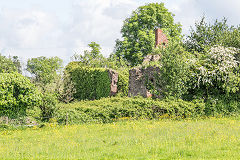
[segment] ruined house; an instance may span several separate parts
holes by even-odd
[[[139,95],[145,97],[153,97],[160,98],[162,97],[158,94],[156,94],[156,92],[159,93],[161,92],[161,89],[158,84],[159,84],[157,77],[160,73],[160,69],[157,67],[150,66],[146,68],[134,68],[129,71],[129,89],[128,96],[135,96]],[[161,29],[159,29],[159,28],[155,30],[155,47],[163,46],[163,47],[167,45],[168,43],[167,37],[166,36]],[[161,58],[160,57],[159,55],[148,55],[144,58],[143,63],[147,63],[151,61],[157,61]],[[153,92],[152,88],[154,88],[155,95]]]

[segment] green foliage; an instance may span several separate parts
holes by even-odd
[[[59,75],[57,74],[59,70],[60,70],[62,65],[62,61],[60,58],[56,57],[47,58],[42,56],[43,57],[33,58],[28,60],[27,65],[27,69],[34,77],[34,81],[37,85],[41,93],[42,102],[37,106],[41,109],[41,119],[44,120],[49,120],[49,118],[51,118],[53,114],[56,109],[58,89],[58,81]]]
[[[166,97],[172,96],[177,98],[181,98],[183,94],[187,93],[188,87],[189,87],[187,83],[189,79],[190,73],[191,75],[190,69],[191,63],[190,58],[191,60],[191,54],[190,54],[183,49],[180,44],[176,43],[172,43],[174,44],[168,44],[170,45],[166,48],[162,50],[162,56],[160,62],[161,65],[160,70],[160,88],[162,88],[163,94]]]
[[[29,79],[17,73],[0,73],[0,115],[3,116],[15,117],[24,116],[26,113],[26,109],[33,106],[38,104],[41,99],[40,95],[36,90],[35,86],[31,83]]]
[[[206,104],[206,114],[213,115],[217,113],[221,113],[228,114],[238,112],[240,108],[239,97],[240,78],[239,71],[239,63],[235,57],[237,53],[238,55],[239,50],[235,48],[228,48],[220,46],[214,46],[208,51],[204,55],[202,54],[195,53],[196,57],[191,59],[191,72],[188,83],[189,87],[188,92],[184,97],[188,100],[197,99],[203,99]]]
[[[140,7],[132,13],[130,17],[125,20],[123,26],[121,30],[123,40],[117,40],[115,49],[118,56],[121,56],[127,60],[133,67],[141,63],[143,59],[143,57],[152,52],[155,44],[155,28],[161,28],[166,35],[170,41],[180,40],[181,34],[181,29],[180,24],[175,24],[174,21],[173,14],[166,9],[163,3],[150,3]]]
[[[118,88],[117,87],[118,91],[118,95],[123,96],[128,96],[129,84],[129,73],[128,69],[123,69],[125,70],[117,70],[118,74],[118,81],[117,86]]]
[[[110,98],[104,98],[100,100],[90,101],[83,101],[66,105],[60,104],[59,109],[56,113],[55,117],[57,118],[59,122],[64,123],[66,122],[66,115],[68,115],[68,119],[69,123],[74,123],[72,124],[81,123],[97,122],[100,123],[108,123],[126,117],[134,119],[140,119],[144,118],[148,119],[169,118],[189,118],[198,117],[204,115],[203,111],[205,107],[204,103],[196,101],[194,102],[189,102],[181,100],[168,100],[168,99],[161,101],[143,98],[138,97],[132,98],[125,97],[121,98],[114,97]]]
[[[58,100],[65,103],[68,103],[74,100],[74,94],[76,93],[76,89],[74,87],[74,83],[72,81],[69,73],[65,72],[59,80],[58,78],[56,93],[57,91]]]
[[[61,69],[62,64],[62,60],[61,59],[57,57],[53,57],[49,58],[41,56],[41,57],[29,59],[27,63],[27,69],[34,77],[35,83],[37,83],[41,85],[43,87],[47,84],[53,82],[55,77],[57,76],[57,72]]]
[[[147,77],[145,77],[146,79],[146,86],[149,91],[156,97],[161,97],[165,98],[169,97],[180,98],[186,93],[187,93],[189,87],[188,83],[191,72],[190,68],[191,66],[191,61],[192,55],[184,50],[184,48],[178,43],[171,43],[165,48],[158,48],[154,49],[154,54],[158,54],[161,57],[159,61],[150,62],[146,62],[143,66],[144,67],[148,67],[152,66],[155,68],[160,68],[156,72],[154,76],[154,82]]]
[[[44,92],[41,96],[42,99],[39,105],[39,107],[41,110],[41,116],[42,120],[48,120],[53,117],[53,115],[57,109],[56,105],[57,103],[57,99],[56,95],[55,95],[52,93]]]
[[[239,98],[240,98],[239,94],[226,95],[222,94],[211,94],[210,96],[210,93],[205,101],[206,106],[204,111],[206,114],[207,115],[216,116],[220,114],[225,115],[236,115],[240,113],[240,105]]]
[[[91,68],[78,66],[75,62],[70,62],[66,68],[66,72],[68,72],[74,85],[75,90],[76,88],[76,93],[74,94],[74,98],[81,100],[90,99],[88,100],[98,99],[102,97],[108,97],[110,92],[110,80],[108,70],[103,68]]]
[[[8,73],[17,72],[17,69],[15,65],[11,59],[12,58],[8,58],[4,56],[3,57],[0,53],[0,73]]]
[[[238,49],[232,48],[227,48],[220,46],[214,46],[203,56],[199,56],[200,58],[194,60],[194,63],[192,63],[192,69],[193,71],[191,77],[191,82],[193,86],[191,86],[192,89],[196,89],[196,92],[198,92],[206,97],[209,95],[234,94],[238,92],[239,91],[240,83],[240,76],[238,72],[239,70],[239,63],[236,59],[235,56],[239,51]]]
[[[22,72],[22,65],[20,61],[18,56],[14,56],[12,57],[11,58],[11,59],[13,63],[16,68],[17,72],[21,74]]]
[[[107,61],[106,61],[104,66],[108,68],[110,68],[116,70],[122,70],[130,68],[128,67],[129,65],[125,59],[123,59],[123,57],[115,55],[117,54],[112,53],[107,59]]]
[[[215,45],[219,45],[227,47],[231,47],[240,48],[240,27],[237,28],[233,26],[228,26],[227,23],[227,19],[225,19],[225,18],[221,21],[216,20],[214,24],[209,24],[205,21],[205,17],[203,17],[200,21],[200,22],[195,23],[195,31],[192,27],[189,35],[184,43],[185,46],[188,51],[196,51],[201,53],[205,53],[206,49],[210,49],[211,47]]]

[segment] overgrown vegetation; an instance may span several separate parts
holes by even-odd
[[[110,92],[110,81],[109,74],[107,69],[100,68],[96,68],[80,67],[82,66],[77,67],[73,67],[69,64],[67,67],[67,72],[70,74],[72,82],[74,83],[74,86],[76,90],[76,92],[74,95],[75,98],[79,100],[84,100],[86,99],[91,100],[98,99],[102,97],[108,97]]]
[[[200,117],[205,115],[204,111],[205,109],[205,104],[199,101],[195,101],[189,102],[181,100],[172,100],[168,99],[160,101],[157,100],[147,99],[140,97],[131,98],[123,97],[125,98],[116,97],[114,98],[104,98],[100,100],[90,101],[85,101],[77,102],[70,104],[59,104],[59,108],[56,113],[55,117],[57,121],[64,124],[67,122],[68,124],[91,123],[91,122],[102,123],[107,123],[116,121],[122,118],[135,119],[156,119],[169,118],[173,119],[194,118]]]
[[[28,59],[26,69],[31,77],[23,76],[23,64],[17,56],[9,57],[0,55],[0,159],[240,159],[240,128],[239,124],[240,106],[240,26],[228,26],[227,19],[217,20],[213,23],[208,23],[204,17],[192,27],[189,35],[183,38],[181,34],[181,25],[174,22],[173,14],[161,3],[149,3],[136,9],[124,22],[121,30],[122,40],[116,40],[115,51],[106,57],[101,54],[101,46],[95,42],[88,43],[89,49],[81,53],[75,53],[71,58],[71,62],[64,67],[59,57],[40,57]],[[146,80],[145,86],[148,91],[149,98],[137,97],[128,97],[129,85],[129,70],[133,67],[139,67],[136,74],[142,74],[144,69],[153,69],[154,79],[148,75],[138,76]],[[168,38],[168,43],[155,47],[154,40],[154,30],[159,27]],[[108,73],[113,70],[119,74],[113,83]],[[109,90],[111,88],[117,89],[117,93]],[[158,60],[148,62],[156,56]],[[114,92],[114,96],[109,94]]]
[[[94,122],[103,123],[112,122],[120,118],[127,117],[137,119],[144,118],[151,119],[158,118],[164,115],[174,118],[178,117],[185,118],[190,117],[222,115],[228,115],[239,114],[240,108],[239,96],[240,80],[239,70],[240,40],[239,27],[233,26],[229,26],[226,19],[220,21],[216,20],[213,24],[209,23],[203,18],[192,27],[189,35],[184,39],[181,33],[181,25],[174,22],[173,14],[166,9],[163,3],[150,3],[136,9],[129,18],[125,20],[121,31],[123,39],[116,41],[115,51],[108,57],[104,57],[101,53],[101,46],[95,42],[89,43],[89,50],[85,50],[83,54],[79,53],[75,53],[70,63],[63,69],[62,60],[57,57],[40,57],[29,59],[27,63],[27,70],[32,76],[27,78],[20,74],[22,67],[19,58],[15,56],[8,58],[5,56],[0,55],[0,89],[1,95],[0,104],[1,116],[20,117],[25,116],[29,118],[26,112],[33,106],[37,107],[38,111],[31,110],[30,112],[41,112],[37,118],[43,121],[48,121],[53,118],[57,119],[59,123],[63,123],[67,121],[70,123],[77,123]],[[146,86],[153,95],[159,95],[160,99],[128,98],[128,92],[129,70],[132,67],[148,67],[155,66],[159,68],[160,73],[156,74],[157,84],[146,83]],[[108,70],[112,69],[118,72],[118,81],[117,85],[118,91],[116,97],[107,98],[110,92],[110,80]],[[155,48],[154,43],[154,29],[161,28],[168,38],[169,43],[162,47]],[[159,55],[160,59],[158,61],[142,64],[143,59],[147,54]],[[160,90],[156,89],[157,86]]]
[[[41,94],[36,90],[35,86],[31,83],[29,79],[17,73],[0,73],[0,116],[9,116],[7,117],[15,118],[22,117],[26,115],[26,110],[33,106],[38,105],[41,101]]]

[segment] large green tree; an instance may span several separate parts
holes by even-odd
[[[116,40],[115,52],[119,56],[121,56],[131,63],[132,66],[136,65],[142,62],[144,56],[151,53],[154,47],[155,43],[155,32],[154,32],[156,28],[161,28],[166,35],[170,41],[175,40],[179,40],[181,36],[181,25],[174,22],[173,13],[169,12],[167,8],[165,8],[164,3],[150,3],[146,5],[141,6],[134,11],[130,17],[125,20],[121,32],[123,40]]]

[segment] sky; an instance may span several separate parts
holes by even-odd
[[[6,56],[19,56],[22,61],[25,61],[29,58],[44,56],[50,57],[55,56],[62,58],[65,64],[70,61],[70,57],[75,53],[82,54],[84,50],[88,49],[87,45],[93,41],[101,45],[102,53],[106,57],[113,52],[116,39],[121,38],[120,31],[124,20],[131,15],[132,11],[143,5],[153,2],[163,2],[166,8],[175,15],[175,22],[181,22],[184,34],[188,34],[191,26],[204,15],[206,16],[208,21],[212,22],[217,19],[227,18],[230,25],[236,25],[240,24],[240,0],[150,0],[0,0],[0,53]]]

